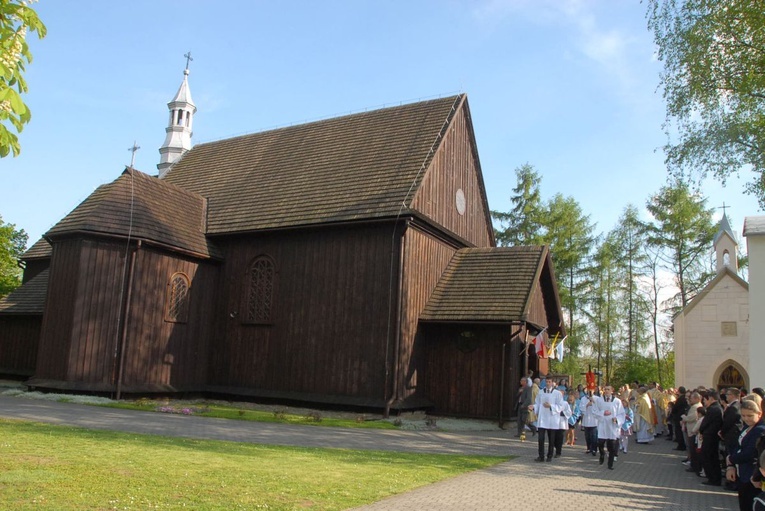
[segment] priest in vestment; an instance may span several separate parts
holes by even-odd
[[[645,387],[641,387],[638,391],[638,396],[636,406],[635,422],[636,442],[644,444],[652,441],[654,437],[652,406],[650,397]]]

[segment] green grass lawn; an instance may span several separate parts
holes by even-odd
[[[508,459],[504,457],[431,455],[333,449],[303,448],[185,439],[90,430],[0,419],[0,510],[56,510],[224,510],[342,510],[362,505],[461,473],[494,465]]]

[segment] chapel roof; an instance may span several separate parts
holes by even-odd
[[[176,162],[162,179],[208,199],[207,234],[219,234],[389,217],[406,212],[410,202],[455,112],[466,99],[465,94],[350,115],[197,145]]]
[[[206,200],[199,195],[131,168],[126,168],[122,175],[112,182],[99,187],[70,213],[50,229],[45,235],[48,239],[75,233],[125,237],[140,239],[148,243],[180,250],[199,257],[221,257],[217,249],[205,236]]]
[[[723,234],[727,234],[735,244],[736,242],[736,238],[728,220],[727,215],[723,214],[719,224],[718,230],[713,239],[713,243],[715,246]]]
[[[761,216],[749,216],[745,218],[743,233],[744,236],[756,236],[760,235],[765,234],[765,216],[759,215]]]
[[[44,311],[45,301],[48,286],[49,270],[45,269],[33,278],[16,289],[6,296],[0,299],[0,315],[4,314],[23,315],[42,315]]]
[[[704,286],[690,301],[685,308],[681,310],[673,316],[673,321],[682,315],[687,316],[698,304],[703,303],[707,295],[716,288],[718,284],[728,277],[736,283],[744,290],[748,292],[749,288],[749,284],[747,282],[728,266],[724,266],[711,281]]]
[[[452,258],[420,316],[423,321],[460,322],[484,321],[495,322],[518,322],[527,320],[533,292],[545,268],[550,271],[548,249],[544,246],[519,246],[515,247],[467,248],[458,250]]]

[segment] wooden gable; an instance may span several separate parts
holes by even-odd
[[[412,202],[411,207],[447,230],[476,247],[489,247],[495,245],[492,224],[474,136],[467,98],[463,97],[459,104],[446,132],[440,141],[437,149]]]

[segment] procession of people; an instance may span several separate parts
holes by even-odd
[[[763,389],[724,388],[720,389],[706,388],[687,389],[682,386],[665,390],[655,382],[641,384],[636,381],[616,389],[611,385],[598,386],[591,380],[574,388],[568,378],[558,378],[548,375],[533,379],[529,376],[520,380],[518,408],[519,412],[518,437],[528,431],[537,438],[538,448],[537,462],[551,462],[562,455],[564,437],[566,446],[576,446],[577,432],[583,432],[583,451],[611,470],[617,466],[619,455],[627,455],[631,436],[640,444],[654,444],[659,438],[674,442],[679,457],[678,470],[683,469],[701,479],[699,484],[737,492],[740,510],[749,511],[765,504],[765,419],[763,413]]]

